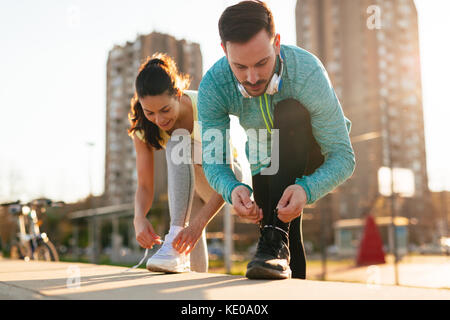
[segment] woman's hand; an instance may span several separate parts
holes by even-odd
[[[173,241],[172,245],[180,254],[184,252],[185,254],[189,254],[194,248],[201,236],[203,231],[204,225],[195,221],[181,231],[180,231]]]
[[[153,245],[162,243],[161,238],[155,233],[153,228],[150,222],[144,217],[134,217],[134,225],[136,236],[137,241],[141,247],[151,249]]]

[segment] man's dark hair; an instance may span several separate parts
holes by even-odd
[[[218,22],[220,38],[225,46],[227,41],[239,43],[244,43],[248,41],[263,29],[266,30],[270,38],[274,37],[275,30],[272,12],[263,1],[243,1],[235,5],[229,7],[225,9]]]

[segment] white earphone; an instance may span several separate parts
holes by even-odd
[[[272,95],[280,91],[280,90],[282,86],[282,79],[284,63],[280,53],[279,57],[281,65],[279,74],[274,73],[269,83],[265,92],[267,94]],[[252,96],[247,92],[242,84],[238,81],[236,82],[238,82],[237,86],[240,92],[243,96],[245,98],[252,98]]]

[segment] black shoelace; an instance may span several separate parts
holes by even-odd
[[[280,250],[283,246],[282,242],[284,242],[281,238],[280,241],[274,241],[274,236],[275,232],[280,232],[286,236],[287,236],[287,232],[282,229],[271,225],[266,225],[262,230],[260,240],[257,247],[257,252],[269,253],[274,256],[278,256]],[[269,237],[269,232],[273,235]],[[282,236],[280,234],[280,239]]]

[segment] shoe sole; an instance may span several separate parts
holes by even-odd
[[[269,279],[278,280],[287,279],[291,278],[291,272],[290,268],[284,271],[280,271],[272,269],[261,267],[263,266],[255,266],[248,269],[247,268],[246,277],[249,279]]]
[[[175,269],[171,269],[162,267],[157,265],[150,264],[146,266],[147,270],[154,272],[173,273],[181,273],[190,272],[190,269],[185,268]]]

